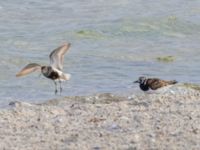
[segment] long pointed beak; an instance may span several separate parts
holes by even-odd
[[[139,83],[139,81],[137,80],[132,83]]]

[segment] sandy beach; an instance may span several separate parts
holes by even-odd
[[[90,150],[121,149],[125,150],[140,149],[199,149],[200,145],[200,112],[199,108],[200,104],[199,91],[194,89],[180,86],[174,86],[164,92],[146,94],[142,92],[125,96],[114,95],[109,93],[99,94],[88,96],[83,96],[65,97],[61,99],[51,100],[41,104],[33,104],[22,102],[14,102],[10,103],[9,109],[0,110],[0,149],[11,150],[11,149],[30,150],[47,150],[64,150],[68,149],[72,150],[77,149]]]

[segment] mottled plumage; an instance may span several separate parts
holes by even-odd
[[[16,74],[17,77],[20,77],[26,75],[35,71],[41,71],[42,74],[46,77],[53,80],[55,84],[55,95],[57,92],[57,85],[56,81],[59,81],[60,85],[60,92],[62,91],[61,82],[62,81],[69,80],[70,78],[70,74],[66,74],[62,72],[64,59],[64,54],[70,49],[68,48],[72,45],[69,43],[67,43],[57,48],[51,52],[49,58],[50,56],[50,66],[42,66],[38,64],[34,63],[31,63],[25,66],[21,71]]]
[[[169,81],[163,80],[157,78],[153,78],[139,77],[139,79],[133,83],[139,83],[140,85],[141,90],[146,91],[150,90],[148,89],[155,90],[156,90],[162,87],[175,84],[178,82],[174,80]]]

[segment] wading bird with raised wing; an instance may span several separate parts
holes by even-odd
[[[35,63],[31,63],[25,66],[21,71],[16,74],[17,77],[20,77],[26,75],[35,71],[41,71],[41,72],[45,77],[50,79],[54,81],[55,87],[55,93],[56,95],[58,91],[57,86],[57,82],[61,83],[60,84],[60,94],[62,91],[61,81],[65,81],[70,79],[71,75],[69,74],[63,73],[63,69],[64,57],[65,54],[69,49],[71,45],[70,43],[66,43],[52,51],[49,56],[50,60],[50,64],[49,66],[45,66]]]

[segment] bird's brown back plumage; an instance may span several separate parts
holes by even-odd
[[[153,90],[155,90],[162,87],[169,85],[175,84],[178,82],[174,80],[168,81],[163,80],[156,78],[149,78],[151,79],[147,79],[146,83],[149,87],[150,88]]]

